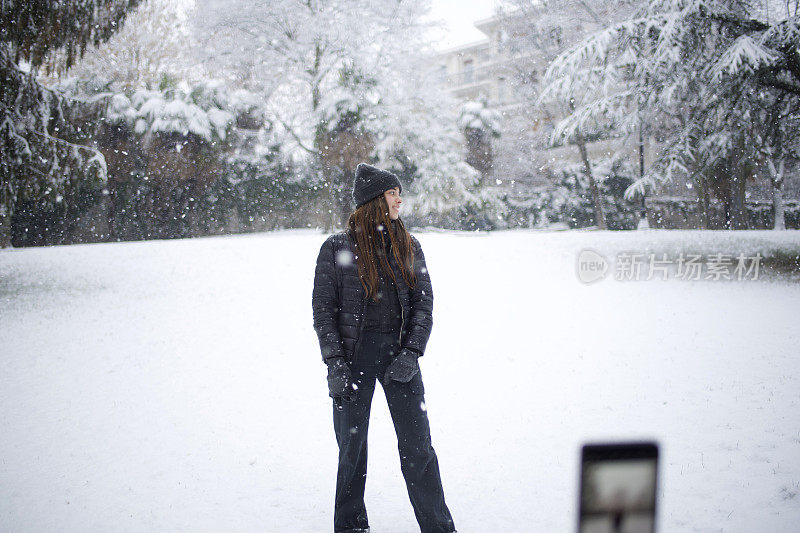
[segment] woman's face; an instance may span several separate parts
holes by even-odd
[[[396,187],[384,192],[384,197],[389,208],[389,216],[391,220],[395,220],[399,218],[400,206],[402,202],[400,195],[400,189]]]

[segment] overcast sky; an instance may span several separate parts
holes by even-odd
[[[443,28],[434,34],[433,38],[439,50],[484,39],[487,37],[473,26],[474,21],[493,16],[497,0],[431,0],[431,19],[436,19],[442,22]]]
[[[491,16],[493,16],[498,0],[430,0],[431,8],[429,19],[441,22],[441,28],[432,32],[431,39],[435,44],[435,49],[440,50],[484,39],[487,37],[473,26],[474,22]],[[195,15],[201,23],[211,15],[212,17],[218,15],[219,11],[227,8],[228,0],[195,0],[197,10]]]

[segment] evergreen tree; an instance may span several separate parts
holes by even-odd
[[[0,2],[0,128],[0,248],[11,244],[11,224],[16,206],[23,199],[56,203],[69,202],[82,181],[88,179],[105,179],[105,162],[100,152],[79,143],[85,140],[86,131],[70,122],[70,103],[58,93],[42,86],[36,79],[37,71],[43,66],[50,70],[70,67],[90,43],[96,45],[106,40],[121,26],[127,13],[136,7],[140,0],[64,0],[57,2],[43,0],[9,1]],[[60,61],[52,60],[58,51],[64,51]]]
[[[595,224],[601,229],[608,228],[602,191],[602,176],[594,168],[597,163],[590,153],[590,143],[600,139],[607,141],[625,132],[619,121],[605,117],[587,117],[583,115],[576,121],[559,120],[566,116],[577,116],[576,109],[580,110],[587,101],[594,101],[600,96],[612,100],[618,97],[621,84],[617,81],[601,85],[597,70],[589,68],[571,70],[568,75],[551,77],[546,75],[540,80],[542,72],[550,73],[553,60],[588,35],[623,17],[633,9],[634,0],[598,0],[591,2],[576,0],[513,0],[508,3],[515,10],[504,19],[503,28],[512,38],[505,40],[504,46],[512,58],[511,63],[516,73],[512,85],[520,99],[538,111],[537,121],[556,122],[554,129],[535,127],[522,134],[534,136],[531,144],[552,147],[567,144],[576,147],[592,200]],[[547,164],[557,176],[570,165],[574,155],[563,158],[552,159]],[[624,71],[626,66],[615,61],[619,71]],[[622,143],[611,143],[610,149],[614,149]]]
[[[500,119],[500,113],[488,107],[487,97],[482,97],[475,101],[466,102],[462,107],[459,118],[459,126],[465,137],[467,153],[466,162],[480,172],[484,183],[487,183],[493,172],[494,160],[491,139],[500,137],[499,123]]]
[[[792,129],[800,109],[800,8],[796,0],[646,0],[634,16],[598,31],[557,57],[548,70],[547,77],[554,92],[565,81],[587,71],[597,76],[596,88],[601,89],[613,84],[627,68],[631,81],[621,98],[612,99],[605,90],[599,90],[574,110],[564,123],[578,125],[601,115],[630,115],[630,103],[635,101],[638,118],[665,147],[648,169],[627,191],[629,197],[677,177],[694,179],[707,228],[709,195],[713,194],[723,202],[728,228],[741,229],[747,226],[744,206],[746,181],[762,168],[769,169],[779,203],[783,169],[794,157],[796,132]]]

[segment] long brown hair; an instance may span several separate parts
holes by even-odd
[[[378,261],[386,273],[397,283],[394,272],[390,267],[385,252],[386,246],[385,235],[388,234],[391,244],[391,250],[400,269],[403,279],[411,289],[417,284],[414,272],[414,251],[412,239],[399,217],[393,224],[389,216],[389,209],[384,196],[380,195],[357,208],[350,216],[348,221],[349,233],[355,240],[357,249],[356,258],[360,280],[368,298],[375,300],[379,288]],[[377,228],[381,225],[388,230],[384,233]]]

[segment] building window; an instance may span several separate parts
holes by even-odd
[[[470,60],[465,60],[463,64],[463,83],[468,84],[473,83],[474,79],[474,67],[473,62],[470,58]]]

